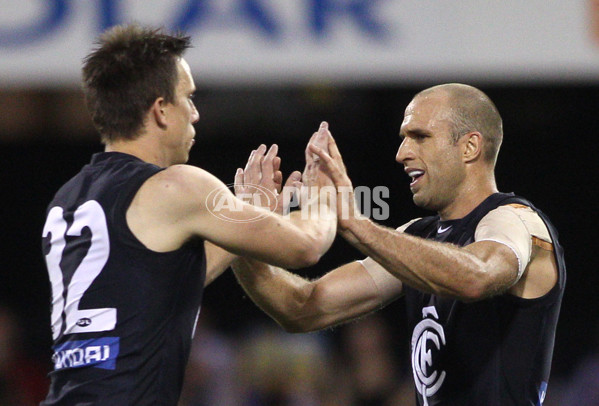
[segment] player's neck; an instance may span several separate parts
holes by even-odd
[[[471,212],[487,198],[491,195],[498,192],[494,178],[490,178],[481,182],[465,183],[460,187],[458,192],[452,202],[442,209],[439,213],[441,220],[450,220],[463,218]]]
[[[106,144],[105,149],[106,152],[120,152],[132,155],[146,162],[151,163],[160,167],[166,167],[170,165],[170,163],[165,153],[159,148],[154,145],[148,137],[140,137],[133,140],[119,140]]]

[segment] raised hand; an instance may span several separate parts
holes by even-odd
[[[331,135],[329,131],[327,122],[322,122],[317,132],[313,134],[308,143],[305,150],[305,155],[306,165],[302,177],[303,187],[311,187],[315,186],[320,187],[329,186],[333,186],[333,182],[322,170],[319,156],[311,151],[311,146],[315,146],[321,150],[328,151],[328,139]]]
[[[361,216],[355,204],[355,200],[353,186],[351,181],[347,174],[346,168],[336,143],[327,126],[326,131],[327,135],[326,148],[323,148],[322,139],[317,139],[311,140],[307,147],[307,151],[317,157],[322,171],[328,175],[334,184],[337,191],[337,204],[338,226],[342,232],[347,226],[347,221]]]
[[[274,144],[267,150],[266,146],[262,144],[255,150],[253,150],[244,169],[238,168],[235,177],[234,186],[235,194],[244,200],[249,199],[252,204],[258,205],[282,215],[289,203],[291,195],[288,193],[281,195],[283,175],[280,169],[281,159],[277,156],[278,150],[278,145]],[[290,174],[285,184],[285,187],[292,187],[299,184],[301,177],[300,171],[295,171]]]
[[[310,145],[314,144],[328,151],[328,138],[330,135],[327,122],[322,122],[317,132],[314,133],[308,143],[305,150],[305,156],[306,164],[301,177],[301,183],[295,181],[296,191],[299,185],[299,202],[303,215],[312,215],[336,212],[336,193],[333,181],[330,178],[322,169],[319,156],[310,151]],[[287,195],[290,193],[283,193]]]

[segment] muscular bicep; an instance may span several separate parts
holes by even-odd
[[[487,214],[479,223],[475,232],[475,242],[489,241],[499,243],[507,247],[512,251],[518,262],[518,269],[517,280],[521,277],[531,258],[532,237],[525,222],[518,214],[516,209],[510,206],[502,206]]]
[[[495,209],[482,219],[476,231],[477,240],[483,240],[500,242],[510,248],[518,259],[518,273],[517,282],[510,288],[510,293],[523,298],[535,298],[540,297],[550,291],[557,281],[557,267],[553,253],[552,240],[546,225],[536,212],[529,207],[521,205],[507,205]]]
[[[482,275],[486,285],[484,297],[504,293],[520,281],[531,259],[531,245],[532,237],[526,224],[513,207],[501,206],[487,214],[479,223],[475,231],[475,242],[465,247],[464,250],[474,254],[481,263],[484,271]]]
[[[483,240],[464,247],[464,250],[469,252],[478,258],[481,262],[481,266],[484,270],[484,279],[486,284],[484,296],[493,296],[497,294],[502,294],[517,282],[519,277],[518,269],[519,265],[518,260],[513,250],[505,244],[493,241]]]

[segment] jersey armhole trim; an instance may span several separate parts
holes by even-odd
[[[543,240],[535,236],[531,236],[532,238],[532,245],[538,246],[542,249],[553,252],[554,250],[553,244],[549,242]]]

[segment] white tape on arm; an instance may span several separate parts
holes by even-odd
[[[381,298],[381,304],[382,306],[394,299],[402,293],[402,285],[401,281],[389,272],[372,258],[368,257],[363,260],[357,261],[359,263],[364,267],[372,279],[378,291]]]
[[[371,277],[383,299],[383,304],[395,298],[399,294],[401,294],[402,289],[402,285],[401,281],[370,257],[368,257],[363,260],[357,261],[359,263],[364,267]],[[400,232],[404,232],[406,228],[419,219],[419,218],[410,221],[397,228],[396,231]]]
[[[519,280],[530,261],[532,250],[532,237],[525,223],[518,214],[516,208],[508,206],[500,206],[487,214],[479,223],[475,232],[475,241],[491,241],[503,244],[511,249],[517,257],[518,263],[518,273],[517,280]]]

